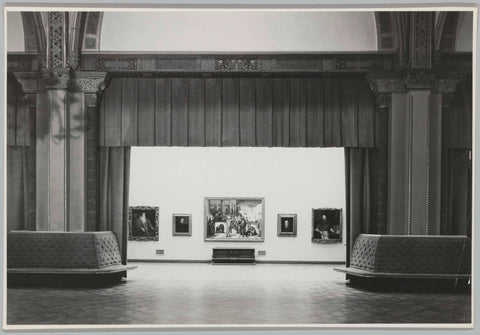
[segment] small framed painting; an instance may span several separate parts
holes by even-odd
[[[321,243],[332,243],[341,242],[342,236],[342,209],[334,208],[321,208],[319,209],[312,209],[312,242]]]
[[[295,214],[278,214],[277,219],[277,235],[280,236],[289,236],[293,237],[297,236],[297,215]]]
[[[159,215],[159,211],[158,207],[142,206],[129,206],[129,240],[134,241],[158,241],[158,229],[159,221],[158,219]]]
[[[192,222],[192,218],[191,214],[173,214],[172,217],[172,228],[173,236],[191,236],[192,234],[192,228],[191,224]]]

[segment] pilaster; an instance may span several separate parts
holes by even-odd
[[[97,91],[103,87],[105,73],[99,72],[72,72],[67,68],[47,68],[38,73],[19,73],[15,74],[24,92],[36,100],[36,200],[36,230],[63,231],[85,231],[87,219],[87,150],[88,136],[87,127],[88,123],[87,116],[88,108],[94,109],[89,112],[95,114],[95,100]],[[94,145],[93,141],[89,143]]]

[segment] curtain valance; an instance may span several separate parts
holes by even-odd
[[[373,96],[364,78],[302,78],[113,78],[101,101],[99,146],[240,146],[281,147],[375,147],[375,125]]]

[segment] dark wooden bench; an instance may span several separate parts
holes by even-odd
[[[360,234],[356,240],[351,255],[350,267],[335,267],[336,271],[346,273],[348,278],[368,278],[403,279],[443,279],[448,280],[469,279],[471,275],[471,242],[467,236],[443,236],[382,235]]]
[[[212,263],[255,263],[255,248],[213,248],[212,259]]]
[[[36,280],[50,280],[58,279],[62,281],[68,279],[82,280],[91,282],[125,278],[128,270],[135,269],[136,266],[122,265],[117,239],[113,232],[53,232],[31,231],[12,231],[7,234],[7,272],[9,284],[32,282]]]

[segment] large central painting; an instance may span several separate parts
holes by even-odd
[[[205,198],[205,241],[237,241],[241,242],[254,241],[264,241],[264,198]]]

